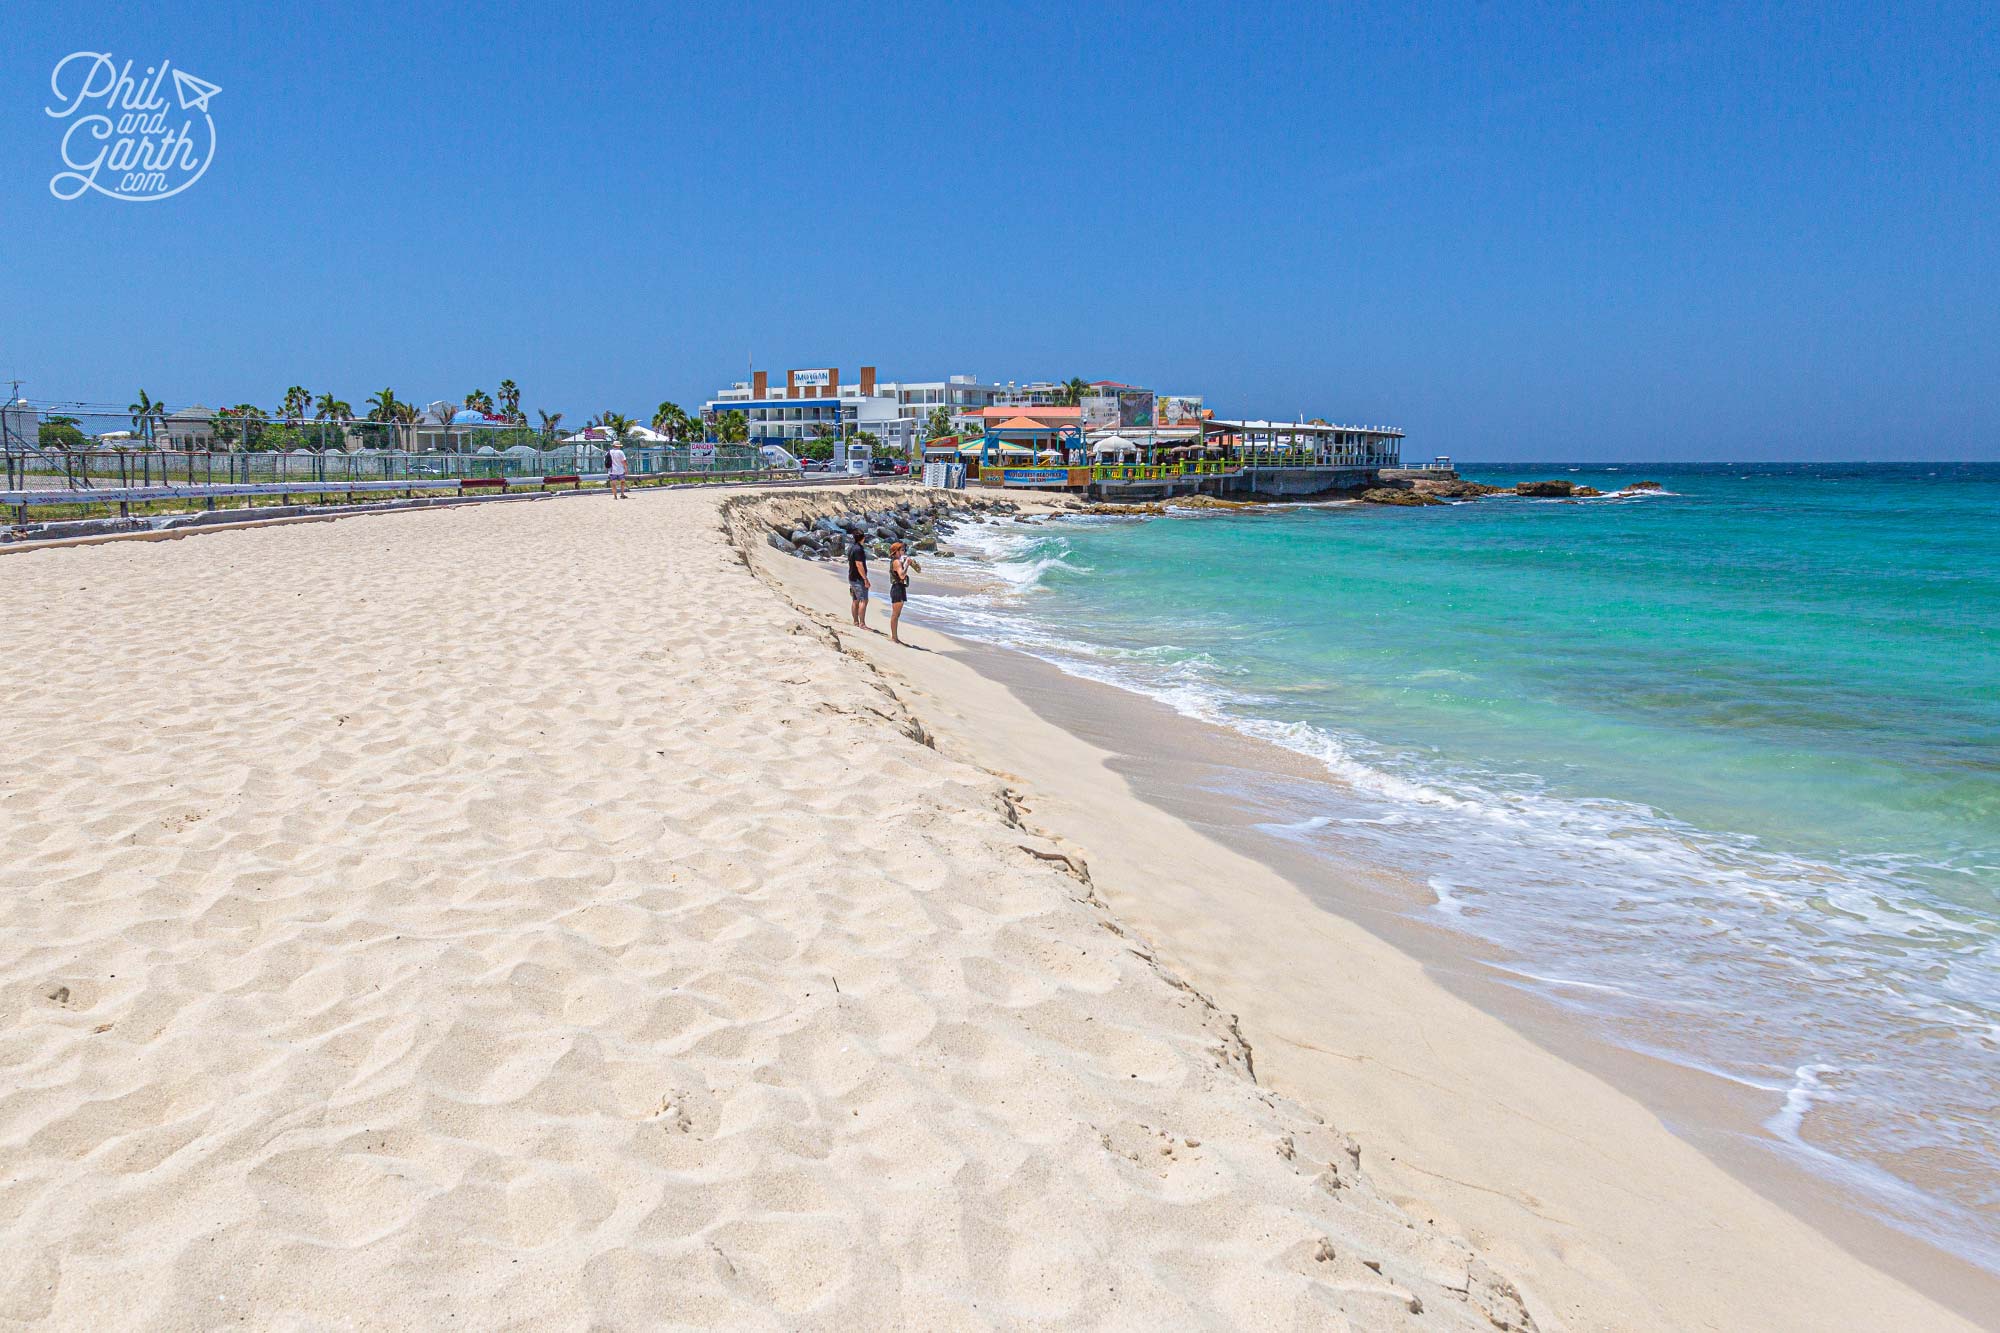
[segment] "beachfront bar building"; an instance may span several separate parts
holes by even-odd
[[[1029,416],[1037,409],[1015,409],[1023,414],[1001,422],[961,450],[979,486],[1069,491],[1113,501],[1157,500],[1192,494],[1247,497],[1295,497],[1376,485],[1384,472],[1400,468],[1403,432],[1396,428],[1216,418],[1206,414],[1171,427],[1103,427],[1086,431]]]

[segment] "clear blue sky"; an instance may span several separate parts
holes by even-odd
[[[1028,4],[942,7],[578,3],[534,8],[357,3],[292,20],[274,5],[16,4],[6,8],[0,135],[0,371],[43,398],[274,403],[293,381],[360,402],[384,384],[417,402],[517,379],[528,407],[647,416],[663,397],[692,406],[746,368],[873,363],[885,377],[1110,378],[1203,395],[1220,411],[1404,425],[1412,453],[1486,459],[2000,457],[2000,14],[1993,3],[1755,7],[1700,5],[1438,7]],[[172,62],[219,85],[215,166],[187,194],[147,204],[52,198],[59,126],[44,115],[52,64],[75,49]]]

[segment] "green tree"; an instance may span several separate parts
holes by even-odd
[[[1082,398],[1090,393],[1090,385],[1079,377],[1072,377],[1062,385],[1059,397],[1063,405],[1080,407]]]
[[[546,411],[538,411],[541,422],[541,433],[545,440],[552,442],[557,436],[564,414],[560,412],[550,413]]]
[[[697,424],[679,405],[671,401],[663,401],[657,408],[652,421],[652,428],[667,436],[671,442],[678,443],[691,438],[695,431]]]
[[[722,443],[744,443],[748,441],[747,418],[741,410],[730,410],[719,415],[716,420],[717,440]]]
[[[623,440],[636,424],[633,419],[617,412],[606,410],[594,417],[586,424],[589,428],[602,431],[615,440]]]
[[[392,422],[399,420],[398,409],[400,405],[392,388],[383,388],[367,400],[371,408],[367,419],[371,421]]]
[[[498,391],[501,412],[508,419],[519,424],[526,424],[526,418],[520,409],[520,390],[516,382],[510,378],[501,380]]]
[[[312,395],[305,387],[295,384],[287,389],[284,395],[281,414],[285,419],[296,421],[304,418],[312,402]]]
[[[950,436],[953,432],[951,413],[948,407],[940,405],[932,409],[927,420],[923,438],[927,441]]]
[[[320,395],[315,405],[315,419],[342,428],[352,417],[352,405],[328,392]],[[328,430],[323,428],[314,436],[318,448],[338,447],[345,448],[346,434],[344,429]]]
[[[489,414],[493,413],[494,403],[493,398],[484,389],[475,389],[465,395],[464,404],[465,408]]]
[[[87,438],[80,428],[78,418],[67,416],[52,416],[38,423],[38,446],[45,449],[75,450],[86,447]]]
[[[218,444],[226,447],[240,442],[245,450],[259,450],[268,447],[265,438],[265,428],[270,418],[263,410],[251,404],[241,403],[235,406],[218,410],[211,422]]]
[[[151,399],[142,388],[135,402],[128,405],[134,429],[142,434],[149,446],[154,442],[156,431],[163,422],[166,414],[164,404]]]

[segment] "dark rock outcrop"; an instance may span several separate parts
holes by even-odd
[[[1492,494],[1500,493],[1506,488],[1460,479],[1438,480],[1416,479],[1407,484],[1419,494],[1433,495],[1448,500],[1475,499]]]
[[[1434,495],[1422,493],[1414,489],[1377,487],[1363,491],[1359,497],[1364,503],[1407,507],[1440,505],[1447,502]]]
[[[1517,495],[1538,498],[1568,498],[1575,492],[1574,484],[1564,479],[1518,483],[1514,489]]]

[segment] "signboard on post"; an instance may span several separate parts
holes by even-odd
[[[714,463],[716,450],[715,442],[707,441],[696,441],[690,443],[690,463],[694,466],[710,466]]]
[[[1118,425],[1121,429],[1131,427],[1148,428],[1154,426],[1155,394],[1148,390],[1127,390],[1118,392]]]
[[[833,372],[831,368],[800,370],[792,372],[793,384],[797,387],[827,387],[831,385]]]
[[[1114,429],[1119,423],[1119,400],[1116,394],[1097,393],[1084,396],[1081,400],[1082,420],[1087,430]]]
[[[1158,396],[1155,401],[1155,425],[1159,427],[1196,427],[1201,421],[1202,400],[1197,397],[1173,396]]]

